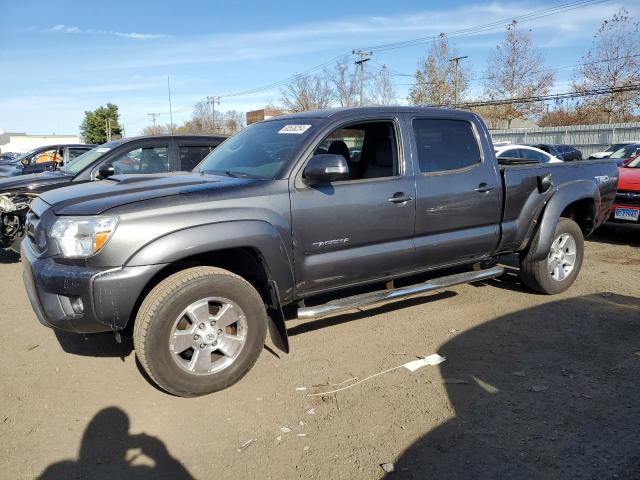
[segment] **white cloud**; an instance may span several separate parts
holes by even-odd
[[[91,28],[83,29],[77,26],[69,26],[62,24],[59,24],[40,30],[45,33],[61,33],[84,34],[91,34],[108,35],[140,40],[144,40],[166,38],[170,36],[166,34],[132,32],[124,32],[104,30],[95,30]],[[30,31],[29,29],[24,29],[21,31],[25,32]]]

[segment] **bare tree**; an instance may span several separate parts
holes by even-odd
[[[326,108],[330,105],[334,95],[329,81],[325,72],[311,76],[307,75],[298,75],[291,83],[281,90],[281,102],[286,110],[293,112],[298,112]]]
[[[452,105],[464,98],[469,86],[470,68],[469,64],[451,61],[458,54],[449,43],[445,34],[441,33],[437,39],[433,41],[426,59],[420,62],[419,67],[415,74],[415,84],[409,89],[409,103],[416,105]]]
[[[484,90],[487,97],[492,100],[504,100],[514,98],[524,98],[548,94],[554,83],[555,76],[552,72],[544,69],[544,59],[540,50],[533,46],[530,32],[519,29],[515,20],[507,28],[505,39],[489,54],[488,65],[485,75]],[[498,117],[504,121],[509,129],[513,119],[531,117],[542,113],[544,108],[542,103],[523,103],[513,102],[498,107]]]
[[[340,107],[351,107],[357,105],[358,101],[357,96],[359,89],[359,77],[353,63],[346,57],[337,62],[333,69],[324,72],[327,77],[332,88],[335,100]]]
[[[385,64],[371,79],[368,97],[368,103],[374,105],[390,105],[397,104],[397,93],[391,78],[391,74],[389,69]]]
[[[223,126],[223,132],[230,135],[234,134],[241,130],[245,125],[245,117],[244,113],[234,110],[229,110],[224,113],[221,117]]]
[[[188,123],[189,123],[193,133],[212,133],[214,129],[213,126],[213,120],[211,106],[210,102],[203,100],[196,103],[193,108],[191,119]]]
[[[590,50],[582,59],[582,64],[573,80],[573,88],[578,92],[595,89],[612,89],[637,84],[640,78],[640,24],[632,19],[624,8],[610,18],[604,21],[594,36]],[[608,123],[615,121],[629,121],[640,107],[640,90],[621,92],[612,92],[586,99],[581,104],[590,114]]]

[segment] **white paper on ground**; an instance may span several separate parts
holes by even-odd
[[[402,365],[403,367],[412,372],[416,371],[416,370],[425,366],[432,366],[437,365],[445,361],[446,358],[441,356],[438,354],[433,354],[426,357],[416,360],[408,362]]]

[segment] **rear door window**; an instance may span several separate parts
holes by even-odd
[[[215,148],[213,146],[205,145],[181,145],[179,148],[179,168],[183,171],[191,171]]]
[[[420,171],[426,173],[456,170],[473,166],[481,162],[480,150],[471,123],[461,120],[435,119],[413,119],[413,127],[419,163]]]

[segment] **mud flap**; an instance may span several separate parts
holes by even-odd
[[[276,348],[286,353],[290,351],[284,314],[279,300],[277,286],[273,280],[268,280],[271,299],[271,304],[268,310],[268,315],[269,323],[268,327],[271,340]]]

